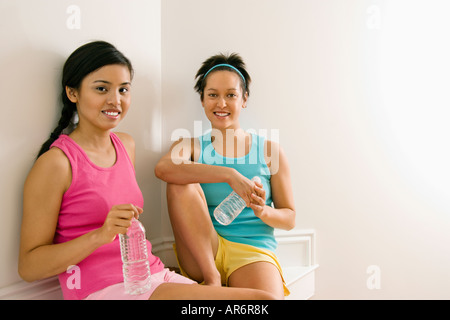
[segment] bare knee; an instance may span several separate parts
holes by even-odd
[[[167,184],[166,194],[169,206],[173,200],[177,203],[183,203],[188,202],[185,204],[194,205],[196,202],[202,205],[206,205],[206,199],[200,184],[191,184],[181,185],[171,184]]]
[[[169,208],[174,200],[177,203],[184,203],[185,199],[187,200],[189,197],[189,193],[192,193],[190,185],[185,185],[167,184],[166,194]]]
[[[186,185],[170,184],[168,182],[166,191],[168,197],[171,196],[179,197],[186,196],[191,196],[199,193],[199,187],[201,191],[201,188],[199,184],[184,184]]]
[[[177,196],[182,194],[186,192],[189,185],[182,185],[172,184],[168,183],[167,186],[166,190],[167,196]]]

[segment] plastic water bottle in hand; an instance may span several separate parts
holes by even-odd
[[[214,216],[217,221],[221,224],[226,226],[231,224],[235,219],[243,210],[246,206],[245,202],[237,193],[233,191],[222,203],[217,206],[214,212]],[[255,177],[251,180],[255,182],[261,183],[261,179],[259,177]]]
[[[126,235],[119,234],[120,242],[121,254],[123,265],[123,271],[125,290],[127,294],[134,295],[142,294],[150,290],[151,286],[151,276],[148,258],[145,230],[142,224],[137,220],[133,218],[131,226],[129,227]]]

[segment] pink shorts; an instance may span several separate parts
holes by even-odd
[[[125,293],[124,284],[122,283],[115,284],[93,293],[88,296],[83,300],[148,300],[158,286],[164,283],[194,284],[195,282],[170,270],[166,268],[164,270],[158,273],[151,275],[151,287],[150,291],[140,295],[129,295]]]

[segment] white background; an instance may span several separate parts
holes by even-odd
[[[0,0],[0,89],[2,117],[0,121],[1,163],[0,289],[18,281],[17,266],[23,183],[40,146],[47,138],[59,118],[59,82],[62,64],[73,50],[91,40],[102,39],[113,43],[132,60],[136,70],[132,109],[119,129],[131,133],[137,142],[137,176],[145,198],[145,223],[150,240],[172,236],[165,205],[164,184],[154,177],[153,169],[160,156],[168,150],[172,133],[181,127],[194,134],[194,121],[203,121],[203,129],[209,128],[197,95],[193,90],[195,73],[204,59],[219,52],[238,52],[244,57],[253,80],[249,108],[243,112],[241,124],[247,129],[278,130],[280,142],[289,158],[296,204],[298,229],[316,229],[317,235],[316,299],[449,299],[450,275],[450,203],[449,100],[450,68],[449,19],[450,6],[447,1],[392,0],[226,0],[216,0],[50,1]],[[72,15],[66,11],[71,4],[80,7],[80,29],[69,29],[66,22]],[[381,287],[371,291],[367,285],[370,266],[379,266]]]

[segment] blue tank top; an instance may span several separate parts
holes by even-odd
[[[273,234],[275,230],[256,216],[251,208],[245,208],[241,214],[228,226],[224,226],[217,222],[214,216],[214,209],[234,190],[226,183],[210,183],[201,185],[207,201],[210,216],[214,226],[219,235],[228,240],[234,242],[251,245],[260,248],[275,251],[277,247],[277,243]],[[216,152],[211,142],[211,131],[199,138],[201,147],[201,151],[198,162],[203,164],[214,165],[233,168],[249,179],[251,179],[256,176],[260,176],[266,195],[266,205],[271,206],[272,202],[271,188],[270,183],[271,177],[269,169],[265,162],[264,151],[265,138],[252,133],[252,141],[250,151],[247,155],[241,158],[230,158],[224,157]]]

